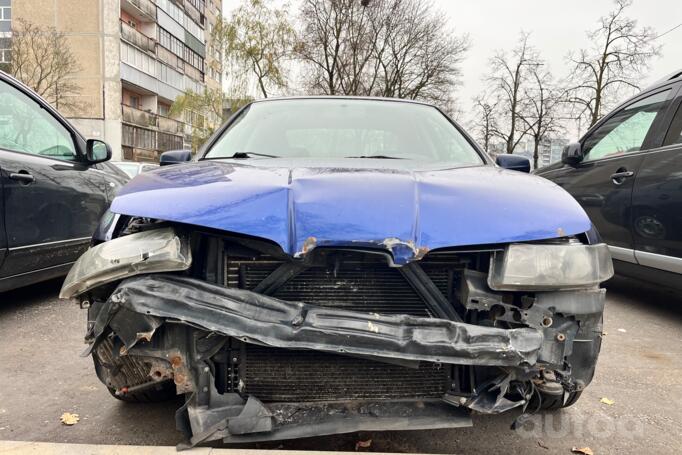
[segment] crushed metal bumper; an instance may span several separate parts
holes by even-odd
[[[111,326],[129,351],[141,339],[149,339],[165,319],[175,320],[247,342],[282,348],[307,349],[338,353],[467,365],[526,366],[536,364],[543,342],[543,332],[533,328],[505,329],[479,326],[441,319],[406,316],[390,316],[324,308],[297,302],[289,302],[243,290],[226,288],[198,280],[170,275],[156,275],[130,278],[122,282],[109,299],[110,304],[98,316],[93,329],[94,338],[101,336],[107,325]]]

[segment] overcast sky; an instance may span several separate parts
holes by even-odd
[[[518,38],[520,29],[531,33],[531,42],[541,53],[556,77],[564,77],[569,69],[564,59],[569,50],[589,46],[585,31],[595,28],[598,18],[608,13],[613,7],[613,0],[573,0],[569,1],[541,0],[506,1],[502,0],[436,0],[440,7],[448,14],[455,29],[460,32],[468,33],[473,44],[466,59],[463,63],[463,85],[457,94],[465,105],[483,89],[483,78],[487,71],[489,58],[498,49],[510,49]],[[627,15],[638,20],[639,24],[654,27],[661,34],[682,23],[682,0],[635,0]],[[682,26],[658,39],[663,46],[663,55],[652,64],[651,73],[645,80],[644,86],[682,67]]]
[[[595,28],[599,17],[608,13],[613,7],[613,0],[573,0],[569,1],[547,0],[435,0],[436,4],[449,16],[452,26],[457,33],[467,33],[470,37],[472,46],[462,65],[463,83],[457,94],[465,110],[462,121],[467,119],[466,110],[471,104],[471,99],[483,89],[483,79],[487,72],[488,61],[497,49],[511,49],[515,43],[521,30],[531,33],[531,42],[538,49],[557,78],[565,77],[568,68],[564,60],[569,50],[589,46],[584,32]],[[640,24],[653,27],[661,34],[682,23],[682,0],[636,0],[627,15],[638,19]],[[682,26],[658,39],[663,46],[663,55],[652,64],[651,74],[647,76],[644,86],[682,67]],[[227,14],[240,0],[224,0],[224,10]],[[290,0],[290,5],[297,5],[297,0]]]

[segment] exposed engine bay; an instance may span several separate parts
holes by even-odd
[[[62,297],[76,297],[88,310],[87,355],[92,354],[99,378],[118,398],[185,394],[186,401],[176,414],[177,427],[187,436],[182,448],[217,439],[232,442],[284,439],[354,431],[447,428],[471,425],[470,412],[497,413],[519,407],[530,413],[545,407],[570,405],[591,381],[601,342],[604,292],[597,284],[612,272],[603,269],[582,278],[582,285],[529,285],[523,271],[515,271],[510,259],[529,260],[525,250],[536,245],[493,245],[422,252],[418,259],[403,265],[393,263],[390,252],[383,248],[316,246],[293,258],[270,242],[251,237],[124,217],[113,224],[109,239],[89,250],[73,268],[62,289]],[[574,236],[541,243],[531,257],[547,253],[548,280],[556,280],[552,258],[558,254],[581,269],[602,250]]]

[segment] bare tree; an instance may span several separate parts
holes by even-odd
[[[82,106],[82,102],[77,100],[77,96],[82,90],[73,77],[82,69],[71,50],[64,34],[51,27],[41,27],[33,24],[23,19],[17,19],[13,25],[11,47],[11,61],[8,69],[12,75],[27,85],[46,100],[58,109],[76,110]]]
[[[448,26],[446,17],[435,8],[432,1],[406,0],[375,0],[363,3],[356,0],[304,0],[301,9],[302,30],[297,50],[300,59],[306,64],[305,83],[309,91],[326,94],[337,94],[393,97],[424,100],[437,103],[446,108],[460,79],[460,64],[468,48],[468,37],[454,34]]]
[[[528,131],[528,135],[534,140],[533,163],[536,170],[538,166],[540,146],[549,139],[552,135],[562,130],[559,111],[563,101],[563,95],[560,90],[554,87],[551,73],[543,68],[543,65],[534,65],[530,70],[531,85],[526,89],[524,98],[526,105],[520,116]]]
[[[456,35],[449,30],[447,16],[434,8],[433,3],[426,1],[404,1],[397,0],[386,11],[388,17],[392,22],[385,32],[385,51],[378,54],[376,59],[380,62],[382,83],[380,95],[393,97],[426,100],[443,105],[450,102],[454,89],[458,85],[461,74],[459,66],[469,46],[468,37]]]
[[[487,154],[490,150],[491,141],[494,136],[493,132],[498,129],[497,122],[497,104],[493,101],[491,101],[484,95],[476,97],[473,101],[474,103],[474,114],[472,124],[472,130],[482,145]]]
[[[511,154],[529,131],[529,127],[523,120],[523,110],[527,105],[525,98],[532,71],[540,62],[536,50],[529,45],[529,34],[522,33],[516,46],[510,55],[502,51],[498,52],[491,60],[490,64],[492,73],[488,80],[491,92],[496,96],[499,112],[503,117],[500,121],[498,127],[493,130],[493,135],[504,141],[506,153]]]
[[[378,16],[379,8],[364,6],[355,0],[337,0],[331,1],[303,0],[300,14],[303,27],[296,49],[299,57],[306,65],[305,84],[309,92],[325,94],[366,95],[372,90],[373,81],[367,77],[366,71],[369,67],[381,32],[384,26]],[[378,74],[375,67],[374,76]]]
[[[655,44],[655,31],[649,27],[639,27],[636,20],[626,17],[626,10],[632,4],[632,0],[616,0],[614,10],[600,19],[598,28],[588,33],[588,37],[593,44],[590,49],[582,49],[577,53],[569,54],[569,59],[574,65],[571,78],[571,88],[568,100],[576,109],[575,118],[585,117],[591,127],[600,119],[605,108],[621,97],[623,88],[639,89],[638,84],[649,68],[649,64],[652,58],[660,54],[660,46]]]
[[[295,43],[295,33],[289,21],[287,7],[276,8],[272,4],[272,0],[244,0],[242,4],[233,11],[229,20],[219,22],[213,34],[213,44],[222,49],[224,59],[237,74],[238,77],[247,75],[254,78],[259,91],[265,99],[275,90],[283,91],[287,86],[286,67]]]

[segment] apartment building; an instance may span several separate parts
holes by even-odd
[[[9,19],[23,18],[37,25],[51,26],[65,34],[82,69],[74,76],[81,89],[78,106],[74,112],[64,112],[86,137],[103,137],[113,148],[114,158],[141,161],[156,161],[163,151],[190,147],[192,123],[220,121],[195,112],[187,112],[179,118],[171,118],[169,111],[174,100],[188,89],[200,93],[205,87],[221,89],[221,59],[210,46],[210,34],[221,15],[221,0],[0,0],[0,59],[4,58],[3,39],[11,36],[3,35],[4,8],[10,8]]]

